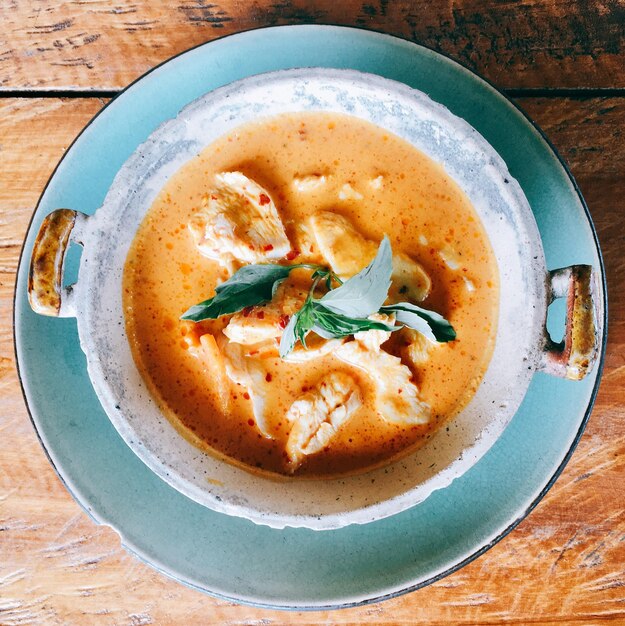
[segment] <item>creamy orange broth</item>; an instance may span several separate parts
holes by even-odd
[[[177,172],[164,187],[140,226],[127,259],[124,277],[124,301],[128,334],[136,364],[165,414],[184,436],[200,447],[251,468],[283,473],[286,466],[284,449],[289,427],[283,416],[296,397],[333,369],[348,371],[360,382],[364,404],[329,446],[306,460],[296,475],[328,475],[365,469],[415,448],[469,401],[481,380],[492,353],[498,309],[498,271],[486,233],[468,199],[440,166],[398,137],[359,119],[331,113],[288,114],[239,127],[212,144]],[[189,354],[184,337],[187,325],[178,318],[192,305],[213,296],[216,281],[227,277],[217,263],[201,256],[194,246],[186,225],[210,187],[214,174],[225,171],[240,171],[264,187],[271,193],[292,242],[296,225],[318,210],[334,210],[349,218],[363,235],[378,242],[387,233],[395,252],[402,251],[421,263],[432,279],[432,292],[422,306],[440,312],[456,327],[457,340],[434,348],[427,362],[412,368],[421,399],[429,403],[435,416],[428,426],[400,426],[386,423],[373,410],[373,386],[367,375],[329,355],[306,364],[288,364],[275,357],[267,362],[273,391],[266,408],[278,435],[271,441],[258,432],[245,389],[230,382],[230,409],[226,415],[219,408],[219,396],[200,361]],[[292,179],[313,174],[332,175],[327,185],[308,193],[297,192]],[[347,181],[363,195],[363,199],[338,200],[338,191]],[[226,321],[201,322],[205,330],[218,333]],[[442,257],[451,250],[459,266],[453,270]],[[375,190],[368,181],[382,175],[384,187]],[[398,334],[384,347],[397,352]]]

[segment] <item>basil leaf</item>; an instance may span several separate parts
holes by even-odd
[[[319,328],[327,334],[333,337],[339,337],[348,336],[362,331],[371,330],[379,330],[392,331],[397,329],[393,326],[379,321],[366,318],[354,318],[343,315],[327,309],[321,303],[321,301],[313,302],[315,319],[315,326],[312,328]]]
[[[300,312],[298,312],[291,316],[291,317],[281,336],[279,347],[279,354],[281,358],[285,358],[293,349],[297,341],[296,328]]]
[[[295,329],[296,336],[300,341],[304,347],[307,347],[305,339],[306,335],[315,324],[315,315],[313,307],[313,302],[310,295],[305,303],[298,313],[298,317]]]
[[[285,358],[293,349],[298,340],[306,347],[305,337],[315,323],[315,317],[310,297],[305,303],[302,308],[298,311],[290,318],[289,322],[284,330],[280,341],[279,352],[281,358]]]
[[[283,332],[280,343],[279,352],[282,359],[293,350],[295,343],[299,340],[306,349],[306,336],[313,327],[315,323],[315,315],[313,307],[313,301],[310,294],[301,309],[292,316]]]
[[[328,331],[317,324],[314,324],[310,330],[315,333],[324,339],[332,339],[342,336],[332,332]]]
[[[334,312],[326,308],[318,302],[309,298],[301,309],[293,315],[283,333],[280,343],[280,356],[283,358],[291,352],[298,340],[305,346],[305,336],[311,330],[326,340],[348,336],[362,331],[373,330],[394,331],[400,328],[379,321],[365,318],[352,318]]]
[[[320,267],[316,268],[311,276],[311,279],[322,278],[328,277],[330,275],[330,271],[324,268]]]
[[[257,305],[271,300],[280,282],[287,278],[291,270],[299,266],[286,266],[274,264],[263,264],[259,265],[248,265],[241,268],[229,279],[215,288],[215,296],[190,308],[180,318],[184,320],[189,320],[197,322],[206,319],[215,319],[222,315],[235,313],[247,307]]]
[[[326,308],[338,314],[354,318],[365,318],[369,315],[378,311],[386,299],[391,282],[392,264],[392,253],[389,240],[386,235],[382,240],[375,257],[369,265],[339,286],[322,297],[319,302]]]
[[[428,339],[442,343],[451,341],[456,338],[456,333],[453,327],[444,317],[437,313],[417,306],[407,302],[398,303],[381,307],[380,312],[389,314],[395,313],[397,321],[424,334]]]

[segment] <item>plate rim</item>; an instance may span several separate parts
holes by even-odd
[[[157,64],[136,78],[117,93],[93,116],[70,143],[50,174],[40,194],[25,231],[16,269],[12,303],[13,343],[16,370],[25,406],[34,431],[44,453],[59,479],[72,498],[97,525],[107,525],[120,536],[122,547],[148,566],[179,583],[213,597],[249,606],[266,609],[292,611],[319,611],[352,608],[380,602],[407,594],[435,583],[463,568],[486,552],[514,530],[538,505],[560,476],[578,445],[594,407],[604,368],[608,331],[608,298],[605,265],[597,232],[585,199],[568,165],[544,132],[515,101],[483,76],[452,57],[427,45],[379,30],[357,26],[327,23],[323,24],[293,24],[261,26],[238,31],[217,37],[181,51]],[[498,534],[488,542],[454,565],[424,580],[389,593],[368,597],[358,601],[324,604],[276,604],[259,602],[240,598],[204,588],[190,581],[184,580],[161,566],[124,541],[123,536],[114,526],[97,516],[71,489],[50,454],[37,427],[26,394],[17,346],[17,320],[16,307],[19,274],[22,269],[26,244],[41,202],[58,170],[73,147],[101,114],[115,101],[143,79],[168,63],[190,52],[219,41],[259,31],[268,31],[278,29],[355,31],[383,39],[396,40],[406,45],[422,49],[434,55],[442,57],[462,71],[480,80],[494,93],[516,109],[544,143],[559,163],[579,200],[592,236],[599,263],[603,312],[601,344],[596,364],[596,378],[582,419],[570,446],[553,474],[530,504]]]

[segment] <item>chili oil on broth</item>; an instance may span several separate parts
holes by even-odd
[[[489,241],[471,202],[440,166],[405,141],[372,124],[352,117],[325,113],[286,114],[241,126],[213,143],[183,167],[166,183],[139,227],[126,261],[123,286],[127,331],[135,362],[161,409],[176,428],[194,444],[249,469],[286,473],[284,446],[290,429],[283,416],[296,398],[334,369],[349,372],[359,383],[364,404],[324,450],[307,458],[295,475],[326,476],[366,470],[414,449],[468,402],[479,385],[492,354],[498,310],[498,270]],[[190,355],[184,335],[189,325],[178,318],[191,306],[212,296],[216,284],[228,276],[216,262],[199,255],[186,225],[200,206],[216,173],[238,170],[264,187],[271,194],[292,243],[296,240],[296,226],[318,210],[333,210],[348,218],[363,235],[377,242],[387,233],[395,253],[401,251],[420,262],[432,280],[432,291],[421,306],[441,313],[456,328],[457,340],[433,348],[427,361],[411,369],[422,399],[432,407],[433,418],[427,426],[400,426],[388,423],[375,414],[373,384],[365,374],[329,355],[297,366],[272,357],[266,362],[271,388],[266,409],[276,439],[262,437],[256,427],[249,397],[243,387],[230,383],[230,409],[222,412],[218,393],[199,360]],[[325,175],[328,183],[306,192],[297,191],[293,179],[309,175]],[[226,324],[222,319],[200,323],[205,331],[219,333]],[[346,182],[363,197],[339,199],[339,191]],[[397,350],[398,334],[385,346],[391,351]],[[382,175],[382,187],[369,183]]]

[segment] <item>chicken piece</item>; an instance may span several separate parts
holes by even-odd
[[[389,292],[390,301],[403,301],[410,300],[414,302],[422,302],[428,295],[431,288],[431,281],[428,275],[424,270],[421,265],[408,256],[402,253],[398,253],[393,255],[392,263],[393,267],[392,274],[392,282]]]
[[[226,412],[229,408],[230,392],[226,371],[226,367],[224,357],[219,348],[213,334],[206,333],[201,335],[197,341],[187,341],[189,353],[200,360],[204,369],[208,374],[212,389],[214,390],[219,401],[219,407],[222,412]]]
[[[354,334],[354,339],[362,344],[364,347],[373,352],[379,352],[382,345],[391,337],[391,331],[379,330],[366,330]],[[370,319],[393,326],[396,318],[394,314],[389,315],[377,313],[369,316]]]
[[[286,452],[288,456],[290,469],[293,472],[299,467],[306,457],[325,448],[335,436],[339,428],[349,420],[361,405],[360,395],[357,383],[351,375],[335,370],[329,374],[314,388],[300,396],[291,406],[286,415],[286,419],[293,424],[286,445]]]
[[[372,189],[377,191],[383,189],[384,185],[384,178],[382,175],[378,175],[378,176],[374,178],[369,180],[368,183],[369,185]]]
[[[465,276],[463,276],[463,281],[464,281],[467,292],[471,293],[475,291],[476,289],[475,283]]]
[[[455,251],[451,247],[447,246],[442,249],[438,253],[440,257],[447,266],[452,270],[457,270],[461,267],[461,263],[460,259]]]
[[[268,307],[259,307],[251,307],[250,311],[243,312],[235,314],[228,325],[223,331],[230,341],[238,344],[249,345],[264,343],[281,335],[282,331],[279,326],[279,317],[275,312],[271,312]],[[262,319],[257,315],[265,315]]]
[[[339,214],[329,211],[319,211],[309,218],[310,226],[320,252],[327,261],[333,271],[343,278],[348,278],[360,271],[375,255],[378,247],[374,242],[366,239],[356,231],[349,220]]]
[[[334,351],[334,355],[341,360],[367,373],[376,387],[375,406],[380,416],[388,422],[406,425],[428,424],[431,414],[429,405],[419,400],[417,387],[411,380],[412,373],[408,367],[402,364],[400,359],[380,349],[379,346],[389,335],[383,331],[369,331],[355,334],[355,340],[344,344]],[[372,332],[382,333],[373,340],[363,337]]]
[[[278,286],[276,293],[271,302],[266,304],[247,308],[233,315],[223,332],[229,338],[231,342],[248,345],[259,343],[280,337],[291,315],[300,309],[306,299],[308,292],[308,287],[300,286],[290,278]]]
[[[200,210],[192,216],[188,226],[198,249],[205,256],[215,260],[232,272],[236,269],[238,263],[259,263],[282,258],[292,249],[275,206],[268,192],[259,185],[239,172],[225,172],[215,176],[213,185],[203,202]]]
[[[180,320],[178,322],[184,342],[191,353],[195,356],[199,356],[193,351],[199,348],[200,344],[200,337],[208,332],[201,323],[195,323],[190,321]]]
[[[223,332],[230,341],[247,346],[247,355],[258,355],[263,358],[277,356],[279,340],[290,317],[301,308],[308,295],[308,279],[300,281],[296,269],[290,278],[279,286],[272,301],[264,305],[251,307],[233,315]],[[297,344],[293,350],[284,360],[293,363],[305,363],[328,354],[336,347],[346,340],[342,338],[326,340],[313,333],[307,337],[307,347]]]
[[[338,196],[340,200],[363,200],[363,195],[352,187],[349,183],[345,183],[339,191]]]
[[[267,438],[273,439],[273,435],[269,431],[265,412],[266,398],[269,390],[266,379],[267,371],[263,364],[263,359],[256,355],[248,357],[244,346],[229,341],[224,337],[219,343],[225,359],[225,372],[232,382],[244,386],[249,395],[256,424],[261,434]]]
[[[322,357],[331,353],[347,339],[345,337],[326,340],[314,334],[309,334],[306,340],[306,347],[302,346],[299,342],[294,348],[283,360],[290,363],[295,363],[299,364],[308,362]]]
[[[427,361],[431,351],[437,348],[440,344],[431,341],[423,334],[411,328],[405,327],[398,332],[401,334],[400,339],[404,341],[405,345],[401,349],[401,353],[405,360],[415,366],[423,363]]]
[[[300,177],[294,177],[292,184],[296,191],[303,193],[313,192],[325,187],[329,176],[318,174],[309,175]]]
[[[378,244],[362,236],[344,216],[330,211],[319,211],[310,218],[310,224],[320,252],[327,261],[334,272],[344,279],[351,277],[358,272],[374,258],[378,248]],[[393,257],[392,285],[390,291],[391,300],[396,301],[410,299],[418,303],[426,298],[431,288],[431,281],[419,263],[402,253],[395,253]]]
[[[244,349],[244,355],[254,357],[262,360],[263,359],[275,358],[279,357],[279,341],[275,338],[270,340],[264,341],[254,344],[246,345],[242,344]]]
[[[297,255],[296,262],[300,262],[304,261],[312,263],[323,264],[325,261],[318,250],[316,240],[311,228],[307,222],[298,220],[293,226],[292,229],[294,239],[294,243],[293,247]]]

